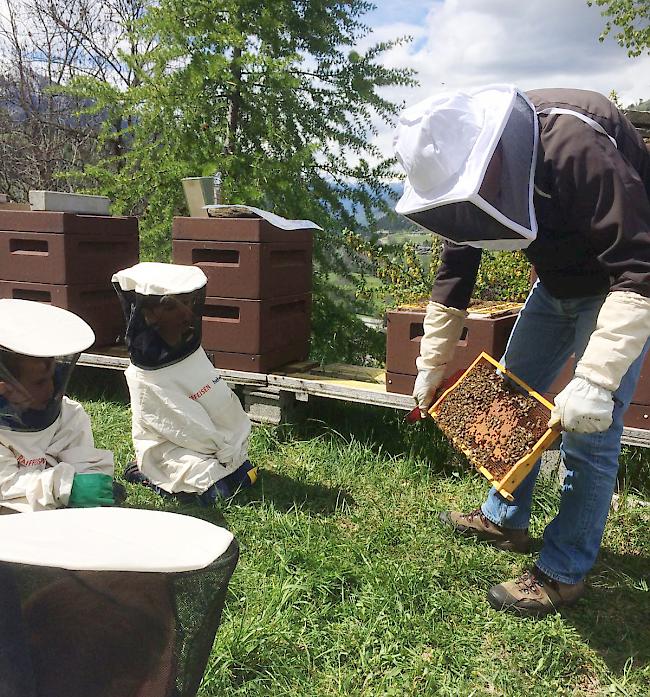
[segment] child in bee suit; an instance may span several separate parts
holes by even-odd
[[[194,494],[202,504],[209,504],[219,497],[227,497],[255,482],[257,472],[248,459],[247,447],[251,424],[237,397],[221,378],[201,347],[201,323],[207,278],[197,267],[158,263],[141,263],[113,275],[113,283],[121,302],[127,323],[126,340],[131,362],[126,372],[133,414],[132,431],[137,463],[127,468],[126,480],[148,486],[162,495]]]
[[[66,310],[35,302],[10,299],[0,299],[0,512],[31,512],[62,507],[113,505],[113,456],[111,452],[95,448],[89,418],[80,404],[64,396],[68,380],[80,353],[94,342],[93,330],[80,318]]]

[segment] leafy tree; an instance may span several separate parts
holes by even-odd
[[[93,112],[109,114],[102,137],[115,138],[114,114],[124,114],[121,134],[129,147],[117,154],[112,153],[81,173],[115,201],[117,212],[141,214],[143,256],[160,259],[169,258],[171,217],[185,211],[180,182],[183,177],[222,172],[222,201],[260,206],[290,218],[309,218],[324,227],[316,239],[315,320],[317,356],[345,360],[369,350],[368,345],[357,346],[365,328],[349,319],[352,308],[343,313],[341,293],[328,284],[332,272],[347,274],[342,260],[345,227],[357,227],[356,214],[362,209],[370,227],[388,208],[385,200],[391,194],[388,182],[396,177],[392,161],[381,161],[381,153],[370,142],[378,120],[391,122],[400,108],[379,93],[382,88],[413,83],[411,71],[383,67],[377,62],[382,53],[406,39],[375,45],[362,52],[355,48],[369,31],[360,18],[374,6],[364,0],[163,0],[152,4],[133,32],[153,46],[136,68],[138,81],[121,91],[101,80],[79,77],[72,84],[73,94],[92,100]],[[348,318],[348,327],[333,328],[328,322],[342,313]]]
[[[650,2],[646,0],[588,0],[588,6],[596,5],[603,8],[601,14],[607,18],[604,30],[599,38],[601,42],[612,32],[619,45],[626,48],[630,57],[637,57],[644,53],[650,53]]]

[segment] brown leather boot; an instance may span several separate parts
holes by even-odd
[[[454,511],[443,511],[439,517],[441,522],[453,528],[455,532],[463,536],[472,537],[483,540],[498,549],[520,553],[528,553],[530,549],[530,538],[527,530],[510,529],[498,526],[485,517],[480,508],[466,514]]]
[[[489,590],[487,596],[488,601],[494,609],[513,612],[523,616],[541,617],[556,611],[562,607],[573,605],[585,592],[585,582],[581,581],[576,584],[567,584],[551,579],[537,568],[525,571],[519,578],[496,585]]]

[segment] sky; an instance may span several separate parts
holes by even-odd
[[[502,82],[512,83],[524,90],[548,87],[573,87],[598,91],[607,95],[614,89],[624,106],[650,98],[650,55],[630,59],[625,50],[609,37],[602,43],[597,40],[605,24],[600,7],[587,5],[586,0],[372,0],[377,8],[362,18],[372,31],[360,45],[361,49],[402,36],[413,36],[413,42],[385,53],[381,59],[385,66],[414,68],[420,87],[386,89],[382,95],[407,106],[438,92]],[[386,157],[392,156],[392,127],[378,124],[379,134],[374,140]]]

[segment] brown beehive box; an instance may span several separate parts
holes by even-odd
[[[10,281],[20,281],[71,285],[104,282],[109,286],[112,274],[118,270],[137,263],[139,252],[137,219],[132,217],[92,216],[56,212],[14,211],[0,211],[0,279]]]
[[[512,493],[526,476],[544,450],[550,446],[560,434],[558,430],[548,428],[551,404],[490,356],[483,352],[451,387],[444,391],[429,411],[440,428],[465,455],[469,460],[505,498],[512,500]]]
[[[92,327],[96,337],[94,347],[112,345],[121,341],[124,329],[120,306],[111,283],[112,273],[138,263],[139,254],[138,223],[136,217],[122,217],[87,215],[48,211],[30,211],[0,210],[0,295],[5,298],[18,298],[47,303],[69,310],[80,316]]]
[[[195,265],[202,269],[208,278],[207,295],[214,297],[226,297],[248,299],[265,299],[310,292],[312,285],[312,257],[313,237],[311,229],[293,230],[283,230],[258,217],[234,218],[184,218],[176,217],[173,224],[173,257],[176,264]]]
[[[226,370],[233,370],[257,373],[268,373],[286,364],[305,360],[309,356],[310,344],[309,339],[285,345],[262,354],[256,354],[206,350],[207,355],[216,367]]]
[[[112,345],[121,342],[124,332],[124,321],[118,298],[110,283],[73,285],[61,284],[32,283],[17,281],[4,281],[0,282],[0,297],[27,300],[45,303],[68,310],[78,315],[92,327],[96,338],[93,347]]]
[[[481,304],[478,300],[469,310],[463,331],[457,345],[452,359],[448,365],[445,378],[467,368],[480,352],[484,351],[490,355],[502,355],[522,304],[509,302]],[[425,307],[405,306],[387,313],[386,364],[386,385],[389,392],[411,394],[417,373],[416,360],[420,353],[420,342],[424,332],[423,325],[425,314]]]
[[[206,298],[202,328],[203,346],[208,353],[212,354],[215,366],[227,369],[254,372],[268,372],[290,362],[301,361],[308,357],[310,343],[311,293],[263,300],[254,300],[234,298]]]

